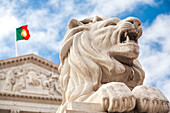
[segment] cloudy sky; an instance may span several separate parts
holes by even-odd
[[[15,57],[15,32],[17,28],[23,25],[27,24],[30,32],[31,38],[27,41],[18,41],[18,55],[24,55],[33,53],[53,62],[59,64],[60,62],[59,57],[59,53],[64,35],[67,30],[67,22],[72,18],[80,20],[87,17],[100,16],[107,16],[111,18],[116,17],[123,19],[129,16],[133,16],[138,18],[141,20],[143,28],[143,34],[139,41],[140,47],[140,54],[139,59],[146,73],[146,78],[144,84],[152,85],[160,89],[166,96],[170,101],[170,34],[170,0],[0,0],[0,60]]]

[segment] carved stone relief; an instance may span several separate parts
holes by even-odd
[[[6,91],[24,93],[32,93],[33,91],[33,94],[43,94],[56,96],[59,95],[61,96],[61,90],[59,82],[59,76],[58,74],[43,68],[31,63],[27,63],[29,64],[26,64],[10,68],[6,69],[0,70],[0,84],[2,85],[2,89],[1,87],[0,91]]]
[[[0,80],[5,80],[6,78],[6,73],[5,72],[0,70]]]
[[[50,94],[53,95],[57,94],[62,95],[61,89],[62,88],[58,86],[60,86],[58,79],[59,79],[57,76],[53,75],[52,76],[49,80],[45,80],[43,83],[43,85],[44,89],[48,89]]]

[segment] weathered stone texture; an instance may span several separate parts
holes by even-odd
[[[169,109],[169,102],[167,99],[158,89],[151,86],[143,86],[143,81],[145,77],[145,74],[140,63],[138,62],[139,48],[138,41],[142,34],[142,30],[141,21],[134,17],[129,17],[125,19],[121,20],[117,18],[97,17],[87,18],[81,21],[73,19],[69,21],[68,26],[68,31],[65,36],[63,44],[61,49],[60,56],[61,63],[59,69],[61,85],[63,92],[63,101],[57,113],[65,113],[69,106],[72,102],[97,103],[101,105],[102,111],[115,112],[129,112],[135,109],[137,112],[160,113],[168,113]],[[78,110],[83,106],[77,106],[77,108],[72,110]],[[88,108],[88,106],[84,106],[84,109]]]

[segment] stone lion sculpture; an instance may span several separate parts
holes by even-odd
[[[142,28],[141,23],[139,19],[133,17],[129,17],[123,20],[117,18],[97,17],[96,17],[84,19],[85,20],[80,21],[73,19],[69,21],[68,26],[68,31],[65,36],[63,44],[61,49],[60,56],[61,63],[59,67],[60,76],[60,80],[63,93],[63,100],[62,104],[56,113],[65,113],[68,106],[71,102],[77,102],[100,103],[103,107],[103,111],[114,112],[127,112],[131,111],[136,108],[137,112],[160,113],[168,113],[169,109],[169,103],[165,96],[157,89],[151,86],[146,86],[142,85],[145,77],[145,74],[137,58],[139,54],[139,49],[138,40],[142,34]]]

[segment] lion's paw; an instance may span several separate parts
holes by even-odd
[[[102,104],[105,111],[112,112],[123,112],[132,110],[135,106],[136,102],[135,96],[133,95],[131,91],[124,83],[114,82],[112,83],[105,84],[99,88],[98,92],[100,92],[99,95],[100,99],[100,103]]]
[[[134,88],[132,92],[135,96],[137,100],[137,111],[140,112],[155,113],[168,113],[169,109],[170,109],[169,107],[169,103],[165,96],[161,93],[161,91],[156,88],[155,88],[151,86],[138,86]]]

